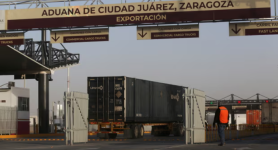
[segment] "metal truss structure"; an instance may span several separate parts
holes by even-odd
[[[52,44],[48,41],[44,42],[40,41],[33,41],[33,39],[25,39],[25,44],[23,45],[14,45],[13,47],[29,57],[42,64],[45,64],[48,68],[55,69],[65,66],[64,67],[71,65],[78,64],[80,59],[80,55],[79,54],[75,54],[69,53],[67,49],[62,45],[64,49],[59,49],[52,47]]]
[[[11,0],[7,1],[0,1],[0,6],[9,6],[9,8],[10,10],[13,5],[15,10],[17,7],[17,5],[29,5],[28,8],[49,7],[47,4],[50,3],[55,3],[59,2],[64,4],[64,6],[71,6],[71,3],[74,2],[85,2],[84,5],[102,4],[105,4],[101,1],[103,0]]]
[[[233,94],[227,96],[221,99],[215,99],[211,97],[207,96],[206,97],[206,106],[213,106],[217,105],[218,102],[222,103],[220,104],[229,105],[246,104],[256,104],[267,103],[271,103],[278,102],[277,96],[273,98],[269,98],[265,96],[258,93],[246,99],[240,97]],[[263,97],[263,99],[259,98],[262,97]]]

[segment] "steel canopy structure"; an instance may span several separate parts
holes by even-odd
[[[22,53],[14,48],[10,46],[0,46],[1,55],[0,56],[0,69],[1,67],[0,75],[6,75],[25,74],[39,74],[40,72],[44,72],[48,74],[51,74],[52,70],[49,68],[36,61]]]
[[[0,46],[1,55],[0,56],[0,75],[14,75],[16,79],[21,79],[21,75],[25,75],[25,78],[30,79],[35,79],[38,81],[39,109],[39,129],[40,133],[48,133],[49,123],[49,81],[52,81],[51,74],[53,74],[55,70],[75,65],[79,63],[79,54],[75,54],[69,53],[66,48],[62,49],[53,48],[49,41],[34,41],[31,39],[25,39],[25,45]]]

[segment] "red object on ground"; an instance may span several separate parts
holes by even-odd
[[[246,123],[252,125],[257,125],[261,124],[261,110],[246,110]]]

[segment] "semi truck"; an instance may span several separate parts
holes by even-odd
[[[187,87],[168,84],[150,81],[134,78],[123,76],[111,76],[107,77],[88,77],[88,84],[87,91],[89,95],[89,123],[98,126],[97,131],[97,137],[104,139],[111,139],[116,138],[118,133],[123,133],[126,138],[142,138],[144,135],[144,125],[151,125],[152,129],[151,134],[155,136],[167,136],[171,134],[175,136],[180,136],[184,134],[183,130],[184,98]]]

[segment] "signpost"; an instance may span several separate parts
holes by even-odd
[[[260,22],[242,23],[230,23],[229,26],[229,35],[232,36],[242,36],[259,35],[265,35],[278,34],[278,21],[270,21],[266,22]]]
[[[137,40],[141,40],[156,39],[162,39],[181,38],[198,38],[199,36],[199,25],[182,25],[178,26],[164,26],[146,27],[137,27]]]
[[[20,45],[24,44],[24,33],[9,33],[5,34],[0,34],[0,45]]]
[[[104,41],[109,41],[109,29],[107,28],[103,29],[99,29],[85,30],[78,30],[60,31],[51,31],[51,43],[64,43],[81,42],[85,42]]]
[[[117,25],[130,24],[153,23],[168,23],[187,22],[185,21],[193,22],[237,19],[260,18],[269,18],[271,14],[270,0],[246,0],[242,1],[236,0],[179,0],[177,1],[165,1],[153,2],[135,3],[113,4],[93,5],[75,6],[61,7],[47,8],[25,9],[5,10],[5,26],[6,30],[19,29],[47,28],[70,27],[90,26],[97,25]]]

